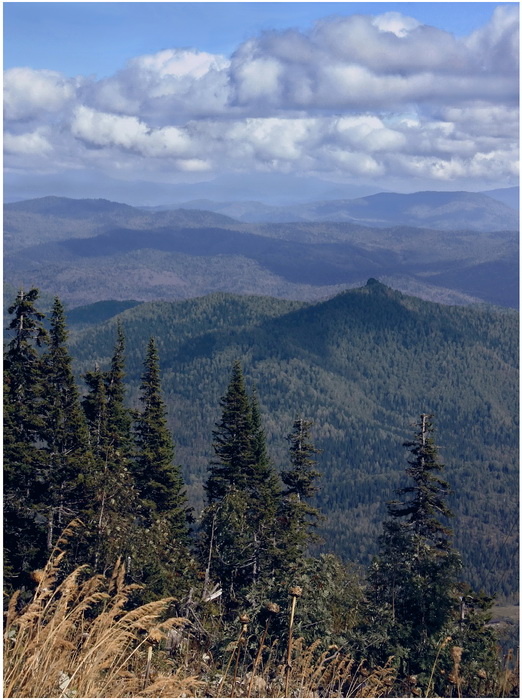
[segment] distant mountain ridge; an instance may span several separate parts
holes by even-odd
[[[344,203],[328,202],[301,206],[301,216],[323,217],[323,221],[264,223],[244,223],[219,212],[198,209],[146,210],[104,200],[73,200],[52,196],[4,206],[4,280],[14,287],[36,285],[49,294],[59,294],[68,305],[80,305],[107,299],[147,301],[157,299],[183,299],[219,291],[306,300],[325,298],[375,275],[399,288],[428,299],[451,303],[489,303],[514,307],[518,306],[518,235],[516,227],[499,228],[493,224],[514,223],[515,213],[506,205],[478,194],[429,192],[412,195],[378,194],[347,202],[352,211],[374,221],[373,226],[360,224],[359,220],[333,221],[346,211]],[[464,225],[478,217],[492,225],[484,232]],[[434,221],[453,221],[453,229],[434,228]],[[406,216],[425,223],[422,227],[402,223]],[[244,202],[234,213],[238,215],[251,205]],[[393,224],[384,227],[385,216]]]
[[[515,200],[513,194],[507,195],[501,200],[499,190],[496,198],[484,193],[427,191],[409,194],[389,193],[379,193],[355,199],[346,199],[315,201],[304,204],[281,206],[271,206],[264,203],[243,201],[231,202],[214,202],[207,200],[198,200],[182,203],[185,208],[205,208],[249,223],[307,221],[349,222],[362,225],[385,227],[396,225],[404,225],[445,230],[464,229],[480,231],[500,230],[518,227],[518,213],[506,202]]]

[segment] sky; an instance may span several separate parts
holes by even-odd
[[[371,191],[466,190],[477,191],[518,185],[519,3],[457,2],[424,3],[268,2],[206,3],[4,2],[4,197],[6,201],[48,195],[103,197],[133,204],[164,204],[166,199],[198,192],[195,183],[229,182],[228,199],[239,182],[242,196],[268,200],[288,185],[288,196],[313,192],[317,183],[329,183],[349,194],[363,187]],[[199,185],[202,194],[214,191]]]

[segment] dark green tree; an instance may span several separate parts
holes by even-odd
[[[232,605],[243,603],[249,591],[256,597],[253,587],[261,588],[274,573],[275,521],[280,491],[277,478],[267,456],[265,435],[262,428],[257,397],[249,399],[240,363],[236,360],[226,394],[221,400],[222,415],[213,432],[215,459],[211,464],[206,487],[208,502],[203,521],[205,550],[208,554],[207,577],[211,576],[222,582],[225,599]]]
[[[448,632],[456,605],[456,585],[461,566],[459,554],[451,547],[451,530],[446,521],[451,515],[445,501],[450,487],[440,474],[444,467],[439,461],[436,447],[432,436],[433,428],[430,415],[422,414],[414,440],[405,443],[412,455],[406,473],[413,479],[413,484],[399,489],[397,494],[408,496],[403,501],[391,501],[388,505],[390,520],[384,523],[384,531],[380,541],[380,555],[371,566],[368,577],[368,597],[367,620],[370,643],[363,653],[379,663],[384,663],[389,656],[394,656],[399,669],[399,680],[414,676],[427,691],[429,672]]]
[[[284,487],[280,513],[281,537],[284,553],[284,557],[281,563],[283,568],[288,569],[295,572],[299,565],[303,563],[310,543],[317,539],[315,529],[321,518],[320,511],[309,503],[317,491],[316,481],[322,475],[315,469],[316,461],[314,457],[318,452],[312,441],[310,433],[312,422],[299,417],[294,421],[292,433],[287,436],[290,446],[290,468],[281,472],[281,477]]]
[[[40,349],[48,342],[48,336],[43,325],[44,314],[38,311],[36,305],[39,295],[37,288],[26,292],[20,290],[13,305],[7,309],[12,318],[7,328],[11,336],[4,354],[4,535],[5,577],[17,586],[27,585],[29,572],[41,565],[45,556],[45,519],[39,512],[44,489],[44,462],[41,447],[43,438],[45,389],[44,378]]]
[[[249,477],[253,475],[254,457],[254,446],[252,438],[253,429],[252,424],[251,408],[240,363],[236,361],[233,366],[231,378],[225,395],[220,401],[222,412],[221,418],[213,432],[213,447],[216,457],[211,463],[209,476],[205,487],[209,505],[222,501],[225,496],[233,490],[240,491],[246,491],[249,486]]]
[[[180,582],[188,578],[182,575],[188,563],[189,511],[180,467],[174,463],[175,450],[172,436],[167,426],[166,407],[161,394],[159,362],[155,341],[151,338],[148,345],[141,385],[141,411],[135,413],[135,429],[136,455],[133,469],[138,496],[139,527],[146,534],[139,539],[147,545],[135,554],[131,565],[133,577],[147,585],[147,595],[172,595],[176,588],[180,591]]]
[[[274,579],[280,554],[280,548],[277,516],[281,500],[281,487],[279,478],[269,458],[265,431],[263,427],[260,406],[255,386],[251,398],[251,409],[254,473],[251,480],[250,497],[251,507],[248,516],[253,530],[254,546],[254,580],[263,590]]]
[[[46,459],[45,489],[45,500],[47,523],[47,548],[51,549],[67,524],[75,517],[83,517],[90,506],[92,498],[92,472],[93,464],[85,415],[82,409],[72,369],[72,360],[67,347],[67,334],[64,307],[57,297],[52,307],[49,347],[43,358],[43,368],[46,395],[42,436],[45,441],[44,451]]]
[[[84,376],[89,391],[82,402],[88,424],[91,448],[94,456],[93,485],[94,493],[89,523],[90,551],[89,560],[97,571],[105,572],[113,566],[117,558],[121,557],[127,562],[132,555],[136,540],[136,492],[131,463],[132,450],[130,428],[131,421],[130,412],[124,404],[124,338],[122,329],[118,325],[117,338],[110,369],[105,372],[97,368]]]
[[[131,413],[125,404],[125,335],[122,325],[117,323],[117,335],[110,368],[106,375],[107,419],[107,426],[108,436],[115,454],[121,461],[124,465],[132,453],[132,447],[131,426],[132,422]]]

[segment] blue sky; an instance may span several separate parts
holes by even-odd
[[[365,183],[372,189],[485,189],[516,184],[518,171],[518,3],[334,3],[330,2],[288,3],[47,3],[5,2],[4,13],[5,197],[12,198],[42,194],[94,194],[126,191],[133,201],[141,195],[150,203],[154,187],[206,181],[228,174],[246,178],[254,174],[316,179],[349,185]]]
[[[122,67],[127,59],[174,46],[197,48],[208,52],[231,54],[241,42],[265,30],[295,27],[303,31],[309,30],[315,20],[331,15],[346,14],[381,14],[391,10],[412,15],[424,23],[442,28],[459,36],[465,35],[486,23],[499,3],[479,2],[405,2],[401,3],[343,2],[237,2],[229,3],[187,2],[183,3],[101,2],[37,2],[4,2],[4,68],[20,66],[61,71],[67,75],[95,73],[99,77],[105,77]]]

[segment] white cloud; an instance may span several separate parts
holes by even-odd
[[[6,120],[26,120],[38,117],[43,112],[58,112],[62,109],[72,100],[75,95],[76,86],[75,81],[66,78],[59,73],[47,70],[36,70],[21,67],[7,70],[4,74],[4,112]]]
[[[475,56],[482,70],[498,74],[505,73],[518,77],[519,61],[519,8],[517,2],[508,5],[499,6],[495,8],[491,22],[487,25],[473,33],[464,43],[468,50]]]
[[[394,11],[377,16],[358,15],[321,20],[308,35],[297,31],[266,32],[241,44],[230,58],[192,50],[172,48],[132,59],[117,74],[99,81],[87,77],[71,79],[52,71],[15,68],[5,72],[4,87],[6,166],[31,169],[31,155],[55,169],[90,167],[131,177],[132,171],[149,173],[152,179],[175,170],[186,173],[265,170],[329,173],[338,177],[392,178],[398,176],[450,182],[463,178],[513,180],[518,161],[518,14],[514,6],[497,7],[490,23],[464,40]]]
[[[191,141],[184,132],[176,127],[166,127],[158,129],[151,129],[144,123],[135,117],[115,115],[96,111],[80,105],[76,110],[71,125],[71,131],[74,136],[90,144],[100,147],[120,147],[124,149],[138,151],[141,155],[153,158],[169,157],[178,157],[182,158],[191,153]]]
[[[373,18],[372,23],[378,29],[382,32],[390,32],[401,38],[406,36],[410,32],[420,26],[420,22],[410,17],[406,17],[400,13],[392,11]]]
[[[35,131],[18,134],[6,133],[4,136],[4,151],[9,154],[37,156],[44,156],[48,154],[52,151],[52,147],[43,132],[43,128]]]

